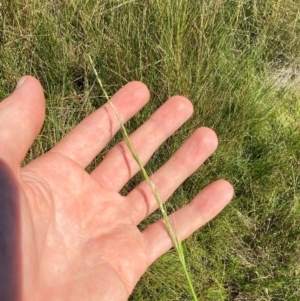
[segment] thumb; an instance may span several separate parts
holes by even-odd
[[[0,158],[6,162],[12,167],[19,166],[40,130],[44,121],[45,109],[45,102],[43,90],[38,80],[30,76],[26,76],[21,78],[14,92],[7,98],[0,103]]]

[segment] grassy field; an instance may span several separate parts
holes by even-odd
[[[140,80],[147,84],[152,93],[151,102],[125,126],[130,133],[141,124],[172,94],[181,94],[190,98],[196,108],[193,117],[157,151],[147,166],[148,170],[156,170],[196,128],[203,125],[213,128],[219,136],[219,147],[216,153],[190,178],[178,189],[168,205],[170,211],[180,207],[187,202],[203,187],[212,181],[223,177],[235,186],[235,198],[220,216],[188,239],[184,245],[187,256],[188,267],[200,300],[300,300],[300,182],[299,178],[300,158],[300,0],[198,0],[130,0],[126,1],[100,0],[0,0],[0,97],[4,98],[12,91],[18,78],[25,74],[37,76],[44,86],[47,99],[47,115],[44,128],[29,152],[24,164],[48,150],[82,119],[106,101],[96,81],[87,56],[91,55],[107,91],[111,95],[129,80]],[[191,300],[176,253],[171,251],[152,266],[139,283],[130,299],[131,301],[170,300]],[[125,194],[142,179],[138,174],[124,189]],[[139,227],[143,228],[160,217],[158,211]],[[108,148],[90,165],[91,170],[107,152]],[[120,140],[122,135],[117,135],[110,145]]]

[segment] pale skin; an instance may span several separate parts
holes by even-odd
[[[39,82],[31,76],[22,77],[23,83],[6,99],[0,103],[0,158],[9,168],[14,176],[19,192],[21,227],[20,240],[22,269],[21,268],[22,284],[20,301],[37,301],[41,300],[54,301],[123,301],[127,300],[140,278],[151,264],[172,247],[172,243],[162,221],[157,221],[142,232],[137,228],[138,224],[157,208],[157,203],[146,183],[142,182],[126,196],[122,196],[119,192],[122,188],[139,169],[124,142],[114,146],[100,164],[89,174],[84,170],[107,144],[119,129],[119,124],[110,106],[106,104],[87,117],[48,152],[20,169],[20,165],[43,124],[45,112],[45,102],[42,88]],[[164,202],[168,199],[179,185],[195,171],[216,150],[218,142],[216,134],[209,128],[199,128],[189,137],[169,160],[151,176]],[[165,102],[130,138],[143,163],[147,162],[155,150],[192,115],[193,109],[191,102],[182,96],[174,96]],[[182,241],[218,214],[229,202],[233,195],[233,187],[226,180],[217,180],[199,192],[191,202],[170,216],[171,223]],[[145,85],[139,82],[131,82],[118,91],[111,99],[115,107],[125,122],[137,113],[149,100],[149,92]]]

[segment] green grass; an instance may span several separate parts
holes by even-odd
[[[3,11],[0,15],[0,98],[6,97],[12,90],[18,78],[25,74],[31,74],[39,78],[43,84],[47,98],[47,116],[42,132],[29,152],[24,164],[48,150],[76,124],[106,101],[96,81],[86,54],[91,55],[109,96],[130,80],[141,80],[147,84],[152,94],[151,102],[125,126],[131,132],[141,124],[172,94],[181,94],[190,98],[196,108],[193,117],[155,153],[147,168],[154,172],[196,128],[204,125],[213,128],[219,136],[219,148],[206,164],[180,187],[166,207],[170,212],[188,202],[202,187],[219,178],[229,179],[235,188],[235,199],[220,216],[188,239],[184,245],[188,267],[200,300],[300,300],[300,207],[299,203],[300,187],[299,179],[300,145],[300,83],[298,78],[300,63],[300,13],[298,0],[223,0],[209,1],[161,0],[119,1],[73,0],[25,1],[3,1]],[[191,300],[176,252],[171,251],[154,264],[139,283],[130,300]],[[141,180],[140,173],[123,189],[125,194]],[[160,217],[158,211],[139,227],[143,228]],[[90,167],[91,170],[107,152],[107,147]],[[110,146],[122,138],[119,133]],[[288,75],[291,68],[295,76]]]

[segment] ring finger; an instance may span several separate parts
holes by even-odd
[[[157,189],[162,201],[165,202],[183,181],[189,177],[193,172],[199,168],[202,164],[215,150],[217,148],[218,140],[215,132],[208,128],[203,127],[195,131],[184,143],[167,162],[150,177],[151,180]],[[138,224],[146,217],[159,207],[158,206],[157,202],[147,182],[144,181],[135,189],[127,195],[127,200],[133,208],[133,211],[135,215],[135,223]]]

